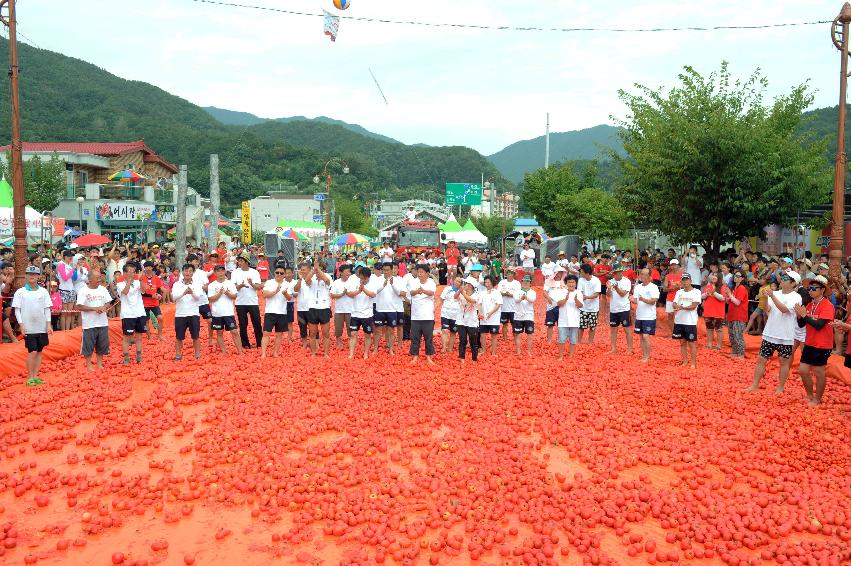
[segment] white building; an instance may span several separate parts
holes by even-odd
[[[497,216],[505,218],[512,218],[518,215],[519,196],[511,192],[504,192],[500,193],[493,187],[489,188],[484,188],[482,192],[482,201],[481,205],[471,206],[471,216]]]

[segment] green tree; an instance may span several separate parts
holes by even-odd
[[[46,210],[53,210],[65,194],[65,163],[54,153],[48,160],[44,161],[37,155],[24,162],[24,184],[26,204],[39,212]],[[5,177],[12,183],[11,166],[11,156],[8,152],[6,162],[0,162],[0,176]]]
[[[557,227],[557,234],[575,234],[591,241],[594,245],[595,249],[599,249],[601,240],[620,237],[630,228],[630,218],[619,200],[613,195],[601,189],[589,187],[581,189],[577,192],[559,196],[556,201],[556,209],[567,212],[559,217]]]
[[[502,240],[503,235],[512,232],[515,220],[514,216],[510,218],[505,218],[497,216],[482,216],[473,218],[473,222],[480,232],[488,238],[492,242],[498,242]]]
[[[358,201],[341,196],[334,196],[334,207],[338,216],[343,233],[352,232],[363,235],[370,236],[378,235],[372,226],[372,222],[370,217],[364,213]]]
[[[560,235],[559,228],[560,217],[564,214],[554,205],[560,196],[565,196],[581,190],[581,180],[575,173],[573,166],[569,164],[558,164],[547,168],[543,168],[525,175],[523,183],[524,188],[521,197],[522,203],[536,218],[547,234],[552,235]]]
[[[636,85],[639,94],[618,93],[632,115],[620,123],[626,157],[613,156],[623,168],[624,179],[618,195],[639,222],[659,229],[679,243],[694,242],[716,254],[725,243],[762,232],[764,226],[793,218],[796,212],[826,201],[830,190],[830,168],[824,157],[825,143],[800,132],[802,113],[813,101],[806,85],[796,86],[788,95],[777,97],[771,105],[765,105],[763,99],[767,82],[758,69],[745,81],[732,81],[725,61],[719,71],[704,77],[689,66],[679,76],[680,84],[666,92]]]

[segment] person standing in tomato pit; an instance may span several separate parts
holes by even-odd
[[[156,327],[158,339],[162,341],[163,316],[160,306],[160,302],[162,298],[162,290],[164,283],[154,271],[154,261],[145,261],[143,271],[139,278],[140,282],[143,304],[146,314],[149,318],[153,315],[156,321]],[[146,330],[149,340],[151,339],[151,332],[146,325]]]
[[[257,270],[260,275],[261,281],[264,282],[269,279],[269,264],[266,257],[264,252],[261,251],[256,254],[258,259],[255,269]]]
[[[666,303],[666,312],[668,316],[669,323],[673,323],[675,317],[674,306],[675,297],[677,292],[680,288],[683,274],[680,268],[679,260],[675,259],[671,259],[669,263],[669,269],[667,274],[664,279],[663,290],[667,292]]]
[[[798,326],[806,328],[806,338],[800,361],[799,372],[807,394],[807,398],[810,406],[816,406],[821,404],[826,384],[825,368],[830,357],[833,346],[833,322],[835,311],[833,304],[824,296],[827,285],[827,279],[820,275],[813,278],[807,288],[812,300],[807,306],[799,305],[795,308]],[[815,389],[811,373],[815,374]]]
[[[733,290],[726,289],[726,298],[728,305],[727,317],[728,333],[731,344],[731,358],[745,358],[745,346],[743,336],[745,326],[748,320],[748,289],[746,284],[744,272],[738,270],[733,276]]]

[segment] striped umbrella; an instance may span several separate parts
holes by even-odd
[[[125,182],[136,182],[141,181],[149,179],[148,178],[131,169],[126,169],[124,170],[115,172],[115,173],[108,177],[108,181]]]
[[[289,227],[289,229],[283,231],[281,234],[282,237],[299,241],[307,241],[308,237],[293,229]]]
[[[337,246],[343,246],[364,245],[368,243],[368,239],[364,236],[359,234],[353,233],[347,233],[340,236],[335,242]]]

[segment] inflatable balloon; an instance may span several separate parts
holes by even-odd
[[[348,9],[351,4],[351,0],[333,0],[333,4],[337,9],[342,10]]]

